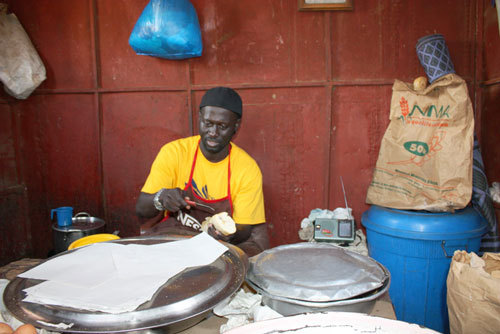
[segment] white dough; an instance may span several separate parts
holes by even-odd
[[[222,212],[206,219],[202,224],[202,231],[207,232],[209,224],[213,224],[214,228],[223,234],[226,235],[234,234],[236,231],[236,224],[233,219],[229,216],[227,212]]]

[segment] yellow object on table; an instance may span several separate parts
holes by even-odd
[[[87,236],[76,240],[69,245],[68,250],[95,243],[113,240],[119,239],[121,238],[116,235],[112,234],[101,233],[103,234],[96,234]]]

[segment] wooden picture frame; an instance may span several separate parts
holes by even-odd
[[[299,0],[299,11],[312,11],[333,10],[353,10],[353,0]]]

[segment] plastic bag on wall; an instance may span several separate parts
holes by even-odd
[[[25,31],[15,15],[11,14],[7,15],[7,6],[4,4],[0,4],[0,81],[4,84],[4,88],[7,93],[12,96],[19,99],[26,99],[46,78],[46,70],[38,54]]]
[[[202,44],[201,33],[197,15],[195,10],[191,3],[187,0],[151,0],[145,8],[138,20],[133,30],[129,39],[129,43],[136,53],[142,55],[146,55],[170,59],[182,59],[201,56],[202,52]]]

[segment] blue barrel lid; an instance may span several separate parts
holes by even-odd
[[[371,229],[383,234],[400,237],[424,240],[444,240],[461,239],[479,237],[485,234],[488,229],[488,225],[475,209],[471,207],[466,207],[465,209],[457,210],[453,213],[445,212],[434,213],[425,211],[414,211],[393,209],[374,205],[362,214],[362,223],[367,229]]]

